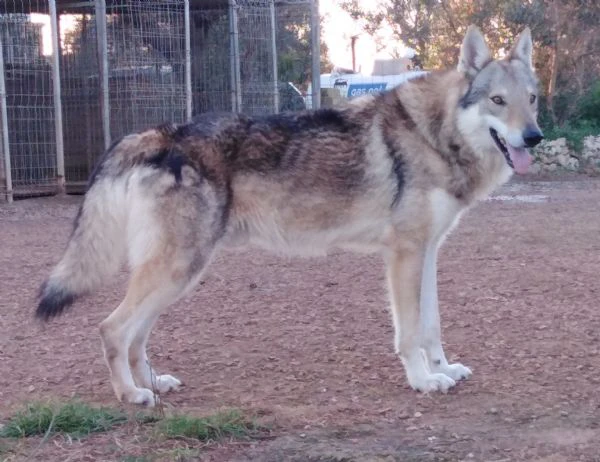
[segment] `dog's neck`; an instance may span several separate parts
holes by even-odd
[[[491,184],[498,185],[507,180],[504,167],[504,159],[496,153],[480,152],[471,146],[460,130],[458,118],[461,111],[460,100],[469,89],[469,81],[465,74],[458,71],[457,70],[434,72],[401,85],[391,92],[390,98],[397,98],[397,106],[403,107],[413,124],[413,130],[417,131],[448,165],[451,172],[451,181],[448,186],[449,192],[458,198],[467,202],[483,198],[492,192],[481,188],[491,183],[487,179],[494,178]]]

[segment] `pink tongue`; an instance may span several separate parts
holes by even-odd
[[[514,170],[519,174],[523,174],[527,173],[528,168],[532,161],[532,157],[525,148],[516,148],[508,144],[506,146],[511,160],[512,160],[514,166]]]

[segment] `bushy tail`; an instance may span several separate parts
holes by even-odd
[[[126,250],[126,232],[127,210],[125,198],[125,187],[122,180],[103,178],[95,183],[88,191],[75,222],[72,234],[63,257],[53,270],[41,288],[39,304],[36,313],[36,317],[47,320],[60,314],[80,296],[99,286],[110,276],[118,272],[123,262]]]

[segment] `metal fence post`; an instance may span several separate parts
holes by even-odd
[[[185,46],[184,54],[185,58],[185,83],[186,105],[186,117],[188,121],[192,118],[192,85],[191,62],[191,42],[190,7],[189,0],[184,0],[184,14]]]
[[[65,188],[65,172],[64,149],[62,114],[61,83],[60,76],[60,62],[59,30],[58,19],[56,7],[56,0],[49,0],[49,7],[51,28],[52,50],[52,72],[55,128],[56,139],[57,175],[58,188],[60,192],[64,192]]]
[[[10,149],[8,126],[7,99],[7,95],[5,82],[4,65],[4,56],[2,34],[0,34],[0,113],[2,136],[2,142],[1,151],[4,160],[3,165],[3,171],[6,189],[5,194],[5,199],[10,203],[13,199],[11,166]]]
[[[272,53],[273,76],[274,88],[274,112],[277,113],[279,112],[279,98],[278,75],[278,61],[277,57],[276,32],[276,23],[275,4],[275,0],[270,0],[271,33]]]
[[[240,65],[239,38],[237,4],[236,0],[229,0],[229,14],[230,20],[229,24],[230,34],[230,63],[231,85],[232,107],[232,112],[241,112],[242,108],[241,74]]]
[[[311,0],[311,50],[312,72],[312,96],[311,94],[312,102],[311,106],[313,110],[321,107],[320,74],[320,21],[318,0]]]
[[[111,141],[110,114],[110,98],[109,75],[107,37],[106,22],[106,4],[105,0],[95,0],[95,7],[98,57],[99,67],[99,73],[100,77],[99,82],[102,96],[101,105],[104,146],[106,150],[110,147]]]

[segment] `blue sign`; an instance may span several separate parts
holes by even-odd
[[[387,82],[381,82],[379,83],[369,83],[351,84],[348,89],[348,97],[352,98],[367,94],[376,94],[384,90],[387,86]]]

